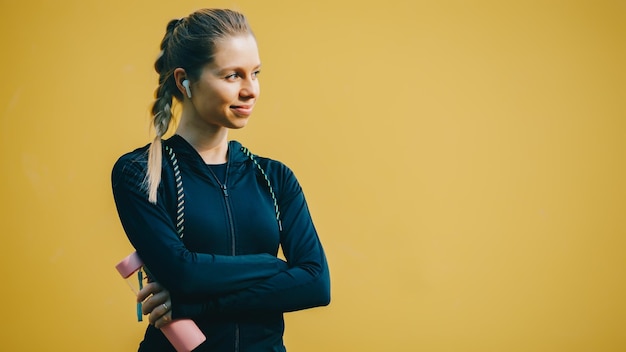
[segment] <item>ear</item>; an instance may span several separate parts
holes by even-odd
[[[182,83],[184,80],[189,79],[184,69],[179,67],[174,70],[173,74],[178,91],[179,90],[183,97],[187,97],[187,91],[185,87],[184,87]]]

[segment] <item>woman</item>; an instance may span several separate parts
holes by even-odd
[[[139,351],[173,351],[172,347],[159,329],[173,319],[192,318],[208,338],[197,350],[206,351],[285,351],[282,339],[284,328],[283,313],[329,304],[330,298],[330,279],[324,252],[311,219],[303,193],[292,171],[280,162],[256,156],[236,141],[228,141],[228,130],[245,127],[259,95],[258,76],[261,64],[255,39],[244,16],[234,11],[206,9],[169,23],[161,45],[162,52],[155,64],[159,82],[152,111],[156,136],[151,144],[122,156],[114,166],[112,174],[113,193],[120,218],[128,237],[149,270],[152,281],[137,295],[150,322]],[[166,140],[161,140],[170,125],[173,97],[182,104],[182,113],[175,135]],[[280,245],[287,262],[276,257]]]

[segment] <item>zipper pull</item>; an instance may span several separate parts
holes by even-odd
[[[221,186],[225,197],[228,197],[229,196],[227,188],[227,187],[225,184]]]

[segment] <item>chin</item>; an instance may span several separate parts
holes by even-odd
[[[243,120],[233,121],[229,127],[229,128],[234,129],[241,129],[245,127],[248,123],[248,119]]]

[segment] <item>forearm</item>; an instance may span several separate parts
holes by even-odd
[[[250,287],[240,291],[207,299],[202,302],[191,302],[179,299],[173,299],[173,317],[222,316],[234,316],[243,314],[287,312],[328,305],[330,301],[330,279],[328,266],[324,257],[319,263],[295,267],[277,274]]]
[[[148,264],[148,268],[154,276],[154,280],[159,282],[169,290],[179,295],[193,299],[199,297],[222,295],[248,288],[287,269],[287,264],[274,256],[267,254],[263,254],[236,256],[222,256],[189,252],[182,254],[173,260],[163,261],[152,261],[152,264]]]

